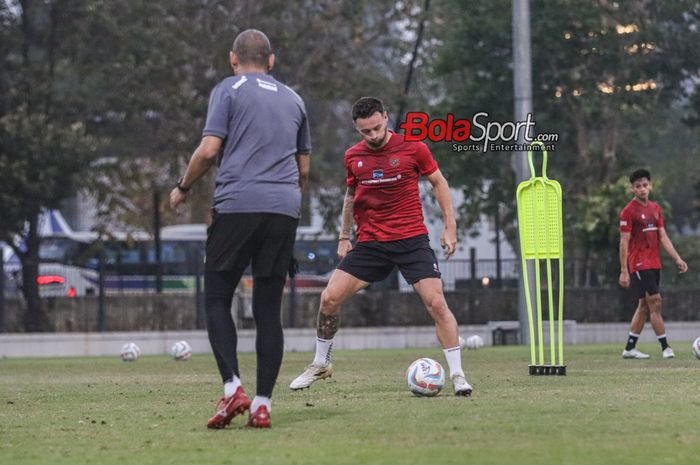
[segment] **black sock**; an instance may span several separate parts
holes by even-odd
[[[625,350],[631,350],[635,348],[639,335],[630,332],[628,338]]]
[[[662,336],[657,337],[658,340],[661,345],[662,349],[663,350],[664,350],[669,347],[669,344],[668,344],[666,335],[662,335]]]

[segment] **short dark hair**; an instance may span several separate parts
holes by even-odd
[[[630,183],[632,184],[636,181],[643,178],[647,178],[650,182],[651,180],[651,176],[649,171],[645,169],[639,169],[635,171],[629,176]]]
[[[249,29],[240,33],[233,42],[232,48],[232,52],[237,55],[239,63],[246,65],[255,65],[267,70],[268,60],[272,52],[271,46],[268,37],[262,32],[255,29]]]
[[[380,99],[373,97],[362,97],[352,106],[352,118],[354,122],[359,118],[370,118],[374,113],[378,112],[383,115],[385,110],[382,102]]]

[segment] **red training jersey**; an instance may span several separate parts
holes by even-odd
[[[628,265],[629,273],[633,273],[639,270],[660,269],[661,265],[659,250],[660,239],[659,229],[665,226],[660,206],[649,199],[645,205],[633,198],[620,213],[620,232],[631,232],[628,250]]]
[[[347,175],[346,182],[348,187],[355,187],[353,214],[357,227],[358,242],[377,241],[383,242],[401,240],[429,233],[423,222],[422,207],[419,196],[418,181],[420,175],[427,176],[437,171],[438,166],[426,145],[421,142],[406,142],[403,135],[392,133],[390,140],[381,149],[371,150],[363,140],[346,150],[344,159]]]

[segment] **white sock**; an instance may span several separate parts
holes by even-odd
[[[461,350],[460,346],[458,346],[453,348],[443,349],[447,362],[449,369],[449,374],[450,378],[456,374],[460,374],[464,377],[464,374],[461,363]]]
[[[256,395],[251,404],[250,408],[250,412],[253,413],[262,405],[266,406],[269,414],[271,411],[271,398],[267,397],[259,396]]]
[[[315,357],[313,363],[316,366],[325,367],[330,363],[331,357],[331,353],[333,342],[332,338],[328,340],[322,339],[317,337],[316,342],[316,350]]]
[[[235,394],[236,390],[242,385],[240,378],[234,375],[232,380],[224,383],[224,396],[229,397]]]

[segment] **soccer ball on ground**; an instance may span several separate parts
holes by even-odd
[[[700,337],[699,337],[693,342],[692,351],[696,358],[700,359]]]
[[[135,343],[131,342],[123,345],[121,349],[120,356],[122,360],[126,362],[135,361],[139,358],[141,351],[139,347]]]
[[[177,361],[185,361],[190,359],[192,354],[192,350],[190,345],[186,341],[182,340],[175,343],[172,347],[170,352],[172,357]]]
[[[428,358],[420,358],[412,363],[408,368],[406,374],[406,378],[409,389],[415,396],[434,396],[438,394],[444,386],[445,382],[445,372],[442,366],[435,360]]]
[[[471,350],[475,350],[480,348],[484,346],[484,342],[482,338],[478,335],[471,335],[473,336],[469,336],[466,340],[466,347]]]

